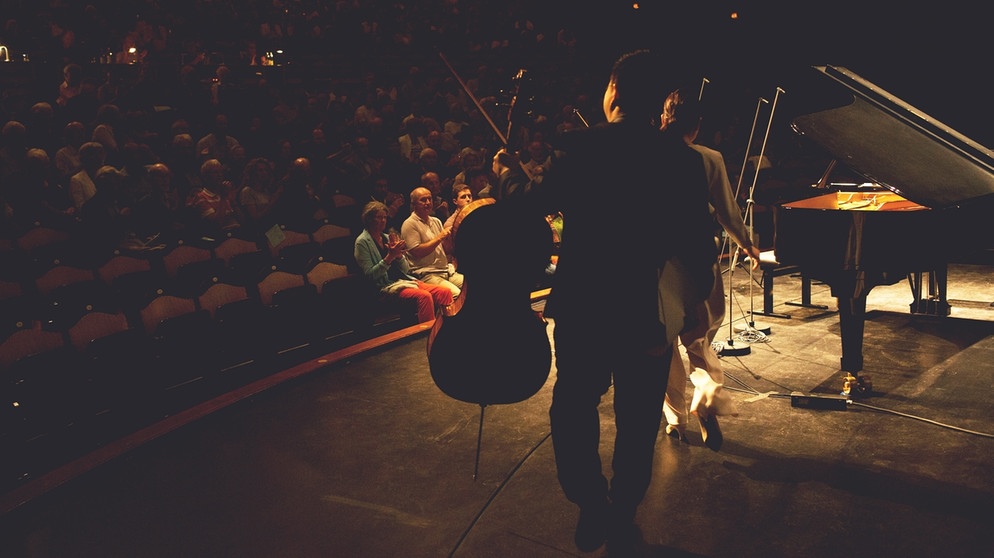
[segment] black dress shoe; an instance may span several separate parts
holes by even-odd
[[[706,418],[700,420],[702,438],[706,447],[714,451],[719,451],[723,443],[723,437],[716,415],[712,414],[708,414]]]
[[[602,503],[584,506],[580,507],[580,514],[577,524],[574,539],[576,547],[583,552],[593,552],[603,545],[607,537],[609,513],[609,505],[606,500]]]

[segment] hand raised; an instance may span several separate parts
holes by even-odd
[[[399,239],[392,243],[388,243],[388,249],[393,256],[398,257],[404,254],[407,250],[406,245],[406,241],[402,239]]]

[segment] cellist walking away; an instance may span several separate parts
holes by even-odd
[[[707,188],[702,157],[677,136],[660,132],[658,118],[666,95],[680,83],[677,75],[666,75],[664,62],[647,50],[624,53],[613,65],[602,100],[606,123],[562,134],[555,147],[564,153],[527,196],[499,203],[523,203],[542,216],[562,211],[564,227],[558,262],[544,314],[553,319],[557,377],[550,411],[551,429],[559,481],[566,497],[580,508],[574,541],[579,549],[588,553],[607,543],[610,555],[628,556],[641,540],[634,518],[649,485],[674,339],[683,328],[684,311],[705,299],[713,281],[711,268],[717,257],[706,196]],[[613,385],[616,434],[610,477],[601,469],[599,403]],[[604,192],[622,188],[637,202],[626,211],[606,210]],[[590,288],[606,278],[617,283],[617,289]]]

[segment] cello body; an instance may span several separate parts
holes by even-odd
[[[552,355],[546,321],[531,308],[530,294],[544,272],[552,252],[552,233],[544,218],[526,215],[516,204],[480,198],[460,211],[453,226],[454,254],[458,270],[465,276],[461,295],[452,306],[435,321],[428,341],[428,356],[431,375],[436,385],[447,395],[458,400],[482,405],[514,403],[527,399],[539,391],[547,381],[551,369]]]

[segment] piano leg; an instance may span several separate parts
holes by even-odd
[[[865,319],[866,295],[856,297],[838,297],[839,302],[838,309],[842,346],[841,371],[851,372],[856,377],[863,367],[863,358],[862,349]]]
[[[951,315],[951,307],[946,299],[947,287],[947,267],[943,266],[923,272],[919,271],[908,274],[908,280],[912,290],[913,301],[910,305],[910,313],[943,317]],[[922,277],[927,273],[927,281]],[[923,295],[927,287],[927,294]]]
[[[841,363],[841,370],[848,372],[857,377],[863,366],[863,357],[862,350],[865,320],[866,300],[867,295],[872,285],[867,279],[864,273],[852,271],[836,275],[827,281],[830,287],[831,293],[838,301],[838,310],[842,350]]]
[[[873,286],[856,290],[856,286],[859,282],[854,275],[842,281],[841,286],[838,282],[832,286],[832,293],[839,301],[839,331],[842,337],[842,357],[841,361],[842,371],[848,373],[846,378],[849,383],[849,389],[843,389],[843,394],[853,397],[864,397],[873,392],[873,383],[868,375],[859,375],[863,368],[863,329],[866,324],[866,295]],[[861,292],[861,296],[850,296],[856,292]],[[839,296],[839,293],[846,293],[846,296]]]

